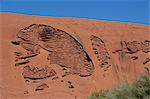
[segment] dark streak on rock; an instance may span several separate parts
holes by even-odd
[[[30,62],[31,61],[27,60],[23,62],[16,63],[15,66],[24,65]]]
[[[150,62],[150,58],[146,58],[143,63],[144,65]]]
[[[35,89],[35,91],[40,91],[45,89]]]
[[[53,77],[52,80],[55,80],[59,78],[60,77]]]
[[[39,91],[44,90],[50,87],[45,83],[40,84],[42,85],[37,86],[37,89],[36,87],[35,91]]]
[[[139,58],[136,56],[132,56],[131,59],[133,60],[137,60]]]

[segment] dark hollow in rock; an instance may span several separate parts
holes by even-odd
[[[47,59],[50,60],[51,64],[57,64],[68,69],[69,69],[70,73],[73,74],[77,75],[81,77],[86,77],[92,75],[92,74],[94,71],[94,67],[93,63],[91,59],[83,47],[81,43],[68,33],[62,30],[55,28],[51,26],[40,24],[33,24],[25,28],[21,29],[17,35],[17,38],[20,39],[20,46],[21,46],[31,54],[26,55],[28,56],[21,57],[21,59],[24,59],[37,56],[39,53],[40,55],[40,49],[43,49],[49,52]]]
[[[28,91],[24,91],[24,94],[29,94],[29,92]]]
[[[25,61],[17,63],[14,65],[17,66],[24,65],[30,62],[29,60],[25,60]]]
[[[114,54],[117,53],[113,51],[112,53]]]
[[[64,68],[61,70],[65,71],[68,69]]]
[[[65,74],[61,76],[63,77],[67,76],[65,75]]]
[[[41,81],[35,80],[31,81],[34,83],[39,83]]]
[[[68,81],[69,84],[71,84],[71,81]]]
[[[145,70],[146,68],[147,73],[150,74],[150,69],[148,67],[144,67]]]
[[[74,88],[74,86],[73,85],[69,85],[69,88]]]
[[[60,77],[53,77],[52,80],[55,80],[59,78]]]
[[[24,55],[20,52],[15,52],[13,53],[17,56],[19,56]]]
[[[95,48],[93,48],[93,50],[98,50]]]
[[[25,80],[26,83],[27,81],[27,83],[31,81],[29,80]]]
[[[136,56],[132,56],[131,59],[133,60],[137,60],[139,58]]]
[[[45,89],[42,88],[40,89],[35,89],[35,91],[40,91]]]
[[[20,42],[18,41],[11,41],[12,44],[16,45],[20,45]]]
[[[39,91],[44,90],[50,87],[45,83],[40,84],[42,85],[37,86],[37,89],[36,87],[35,91]]]
[[[143,63],[144,65],[150,62],[150,58],[146,58]]]
[[[105,73],[108,69],[104,69]]]
[[[18,58],[20,59],[26,59],[31,58],[37,56],[35,55],[30,55],[32,56],[20,57]]]
[[[98,51],[93,52],[96,54],[98,54]]]

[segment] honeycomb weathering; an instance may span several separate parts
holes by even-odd
[[[140,51],[144,51],[142,52],[146,53],[150,52],[150,41],[148,40],[144,40],[146,41],[121,41],[121,45],[123,49],[126,53],[132,54],[137,52]]]
[[[71,74],[75,74],[79,76],[84,77],[92,75],[94,68],[92,61],[87,53],[83,47],[76,39],[66,32],[63,31],[50,26],[38,24],[33,24],[28,27],[21,29],[17,35],[17,38],[21,39],[18,41],[22,47],[28,51],[29,53],[28,55],[19,57],[20,59],[24,59],[37,56],[39,53],[40,55],[40,48],[41,48],[49,52],[49,54],[47,58],[50,62],[50,64],[55,64],[59,65],[63,67],[67,67],[69,69],[69,73]]]
[[[109,53],[106,48],[105,42],[100,38],[96,36],[92,35],[91,36],[90,40],[91,38],[91,40],[94,53],[96,55],[97,59],[99,62],[100,68],[103,68],[105,72],[106,71],[107,71],[110,66],[111,66]]]
[[[1,57],[0,76],[0,98],[5,99],[73,99],[87,99],[91,92],[98,90],[105,89],[109,89],[116,85],[118,85],[123,82],[130,82],[134,80],[141,74],[150,74],[150,50],[149,27],[144,25],[123,23],[117,22],[109,22],[94,20],[70,18],[58,18],[46,17],[28,16],[13,14],[0,13],[3,22],[0,22],[1,36],[1,44],[0,42],[2,52],[0,56]]]
[[[24,70],[22,74],[25,79],[35,80],[44,79],[55,76],[56,74],[55,70],[49,67],[45,67],[40,69],[37,67],[25,66],[23,70]]]

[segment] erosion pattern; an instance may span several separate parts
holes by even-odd
[[[133,60],[137,60],[138,58],[138,56],[134,56],[134,54],[140,51],[144,53],[149,53],[150,51],[150,41],[148,40],[144,40],[146,41],[122,41],[120,42],[121,48],[121,49],[115,51],[114,54],[116,52],[121,53],[119,52],[124,52],[125,54],[132,55],[131,59]],[[142,64],[145,65],[150,62],[150,58],[148,56],[143,62]]]
[[[150,52],[150,41],[146,40],[144,41],[121,41],[122,50],[127,53],[130,54],[131,54],[135,53],[139,51],[144,51],[142,52],[146,53]]]
[[[40,69],[37,67],[26,66],[23,68],[24,70],[22,74],[25,79],[36,80],[42,79],[46,79],[46,78],[55,76],[56,74],[55,70],[47,66],[45,66],[45,67]]]
[[[68,33],[59,29],[46,25],[38,24],[33,24],[29,26],[20,30],[18,34],[16,36],[18,40],[16,41],[12,41],[13,45],[20,46],[26,50],[27,52],[26,54],[22,52],[15,51],[14,54],[16,56],[15,65],[17,68],[21,66],[23,69],[22,75],[27,85],[31,84],[32,88],[34,84],[35,87],[34,90],[36,93],[39,91],[50,89],[51,90],[51,86],[47,81],[53,82],[57,82],[59,80],[60,83],[65,84],[68,86],[69,90],[75,91],[78,86],[71,80],[65,79],[68,74],[79,75],[77,76],[84,77],[91,76],[94,70],[94,66],[92,61],[87,53],[81,44],[72,36]],[[107,76],[108,71],[113,69],[116,73],[116,75],[112,74],[115,76],[121,81],[121,77],[126,80],[128,74],[130,73],[130,68],[134,66],[129,64],[131,63],[131,62],[139,59],[141,57],[134,53],[142,52],[144,55],[149,54],[150,50],[150,42],[149,40],[139,41],[118,41],[119,47],[112,51],[112,50],[107,48],[107,42],[105,42],[105,39],[95,35],[91,35],[88,39],[91,43],[93,52],[97,58],[97,61],[98,65],[102,70],[107,71],[103,77]],[[56,64],[60,66],[63,72],[60,76],[58,71],[51,66],[47,65],[42,66],[38,66],[30,63],[35,60],[32,58],[35,57],[40,54],[40,49],[42,49],[48,52],[47,56],[47,60],[52,64]],[[150,58],[147,56],[143,58],[142,65],[143,63],[145,69],[149,72],[149,68],[146,66],[148,66],[150,62]],[[24,91],[24,94],[27,94],[31,92],[28,89]],[[112,55],[113,56],[114,55],[116,59],[114,62]],[[131,72],[135,72],[132,69],[131,70]]]
[[[50,60],[50,64],[57,64],[68,69],[70,74],[75,74],[81,77],[84,77],[92,75],[94,68],[92,61],[86,51],[84,50],[82,45],[73,37],[66,32],[47,25],[37,24],[33,24],[25,28],[21,29],[17,35],[18,41],[14,41],[12,42],[13,44],[22,46],[24,49],[28,51],[29,52],[25,55],[20,55],[20,53],[14,53],[17,55],[17,59],[26,59],[34,57],[40,54],[40,50],[41,48],[49,52],[47,59]],[[25,71],[26,69],[29,73],[30,71],[30,77],[29,76],[26,72],[24,75],[24,77],[33,78],[31,79],[43,78],[45,76],[38,76],[39,74],[41,72],[37,71],[39,69],[35,69],[33,70],[28,67],[25,67]],[[17,66],[20,66],[18,65],[29,63],[29,60],[26,60],[28,61],[14,64]],[[32,76],[37,75],[37,77],[34,78],[34,77]],[[38,72],[36,73],[32,73],[34,72]]]
[[[131,56],[132,61],[133,60],[137,60],[140,56],[139,57],[134,55],[136,54],[134,53],[137,53],[141,51],[142,52],[146,54],[149,54],[150,50],[150,41],[149,40],[146,40],[142,41],[120,41],[121,48],[118,50],[115,51],[118,53],[119,53],[120,60],[122,60],[122,64],[124,59],[123,57],[127,56],[125,55]],[[145,68],[148,74],[149,72],[149,68],[148,67],[150,66],[146,65],[150,62],[150,60],[149,56],[144,55],[146,56],[142,63],[144,68],[144,70]]]
[[[101,69],[102,67],[104,71],[107,71],[110,66],[111,66],[109,53],[106,48],[104,41],[100,38],[96,36],[92,35],[91,35],[90,39],[92,43],[94,54],[96,55],[98,62],[99,60],[99,65]]]
[[[144,40],[146,41],[121,41],[121,45],[122,49],[119,51],[123,51],[127,54],[133,54],[138,52],[141,51],[145,53],[149,53],[150,51],[150,41],[148,40]],[[150,62],[150,58],[148,57],[143,61],[143,65],[145,65]],[[136,56],[132,56],[134,57],[130,57],[134,60],[138,59],[138,57]]]
[[[134,54],[140,51],[144,52],[145,53],[149,53],[150,51],[150,42],[149,40],[146,40],[142,41],[120,41],[120,44],[121,48],[116,50],[113,52],[111,53],[117,54],[119,58],[120,65],[116,64],[120,67],[113,66],[117,69],[118,72],[119,71],[123,72],[124,69],[125,75],[128,71],[128,70],[130,67],[127,61],[130,61],[130,57],[132,60],[137,60],[138,58],[139,57],[134,55]],[[96,55],[98,63],[99,63],[100,68],[101,68],[105,71],[107,71],[110,66],[112,66],[112,62],[110,55],[107,48],[106,49],[106,45],[105,43],[102,39],[97,36],[91,35],[90,39],[91,41],[92,47],[95,55]],[[147,68],[146,64],[150,63],[150,58],[148,57],[146,57],[143,62],[142,64],[143,64],[145,69],[149,72],[149,68]],[[123,70],[118,70],[118,69],[120,68],[121,69]],[[113,63],[117,63],[115,62],[113,62]],[[128,55],[129,57],[127,57]],[[123,66],[124,65],[126,66]]]

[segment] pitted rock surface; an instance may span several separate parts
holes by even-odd
[[[142,52],[146,53],[150,52],[150,41],[148,40],[144,40],[146,41],[121,41],[121,44],[122,48],[126,53],[131,54],[135,53],[139,51],[144,51]]]
[[[104,71],[107,71],[108,69],[111,65],[110,61],[110,57],[109,53],[106,48],[106,46],[104,42],[101,38],[97,37],[98,36],[91,35],[91,39],[90,37],[92,44],[94,53],[97,57],[97,59],[99,62],[100,67],[104,69]]]
[[[21,40],[16,44],[19,44],[25,49],[28,51],[28,54],[24,56],[22,56],[18,59],[25,59],[34,57],[40,54],[40,50],[41,48],[49,52],[47,59],[50,60],[50,64],[57,64],[68,69],[69,69],[70,74],[75,74],[81,77],[91,76],[94,70],[94,66],[91,59],[81,44],[72,36],[68,33],[59,29],[47,25],[37,24],[33,24],[28,27],[21,29],[17,35],[17,39],[18,38]]]
[[[25,79],[35,80],[44,79],[55,76],[56,74],[55,70],[47,66],[46,66],[42,68],[35,67],[31,66],[25,66],[23,69],[23,73],[22,74]]]

